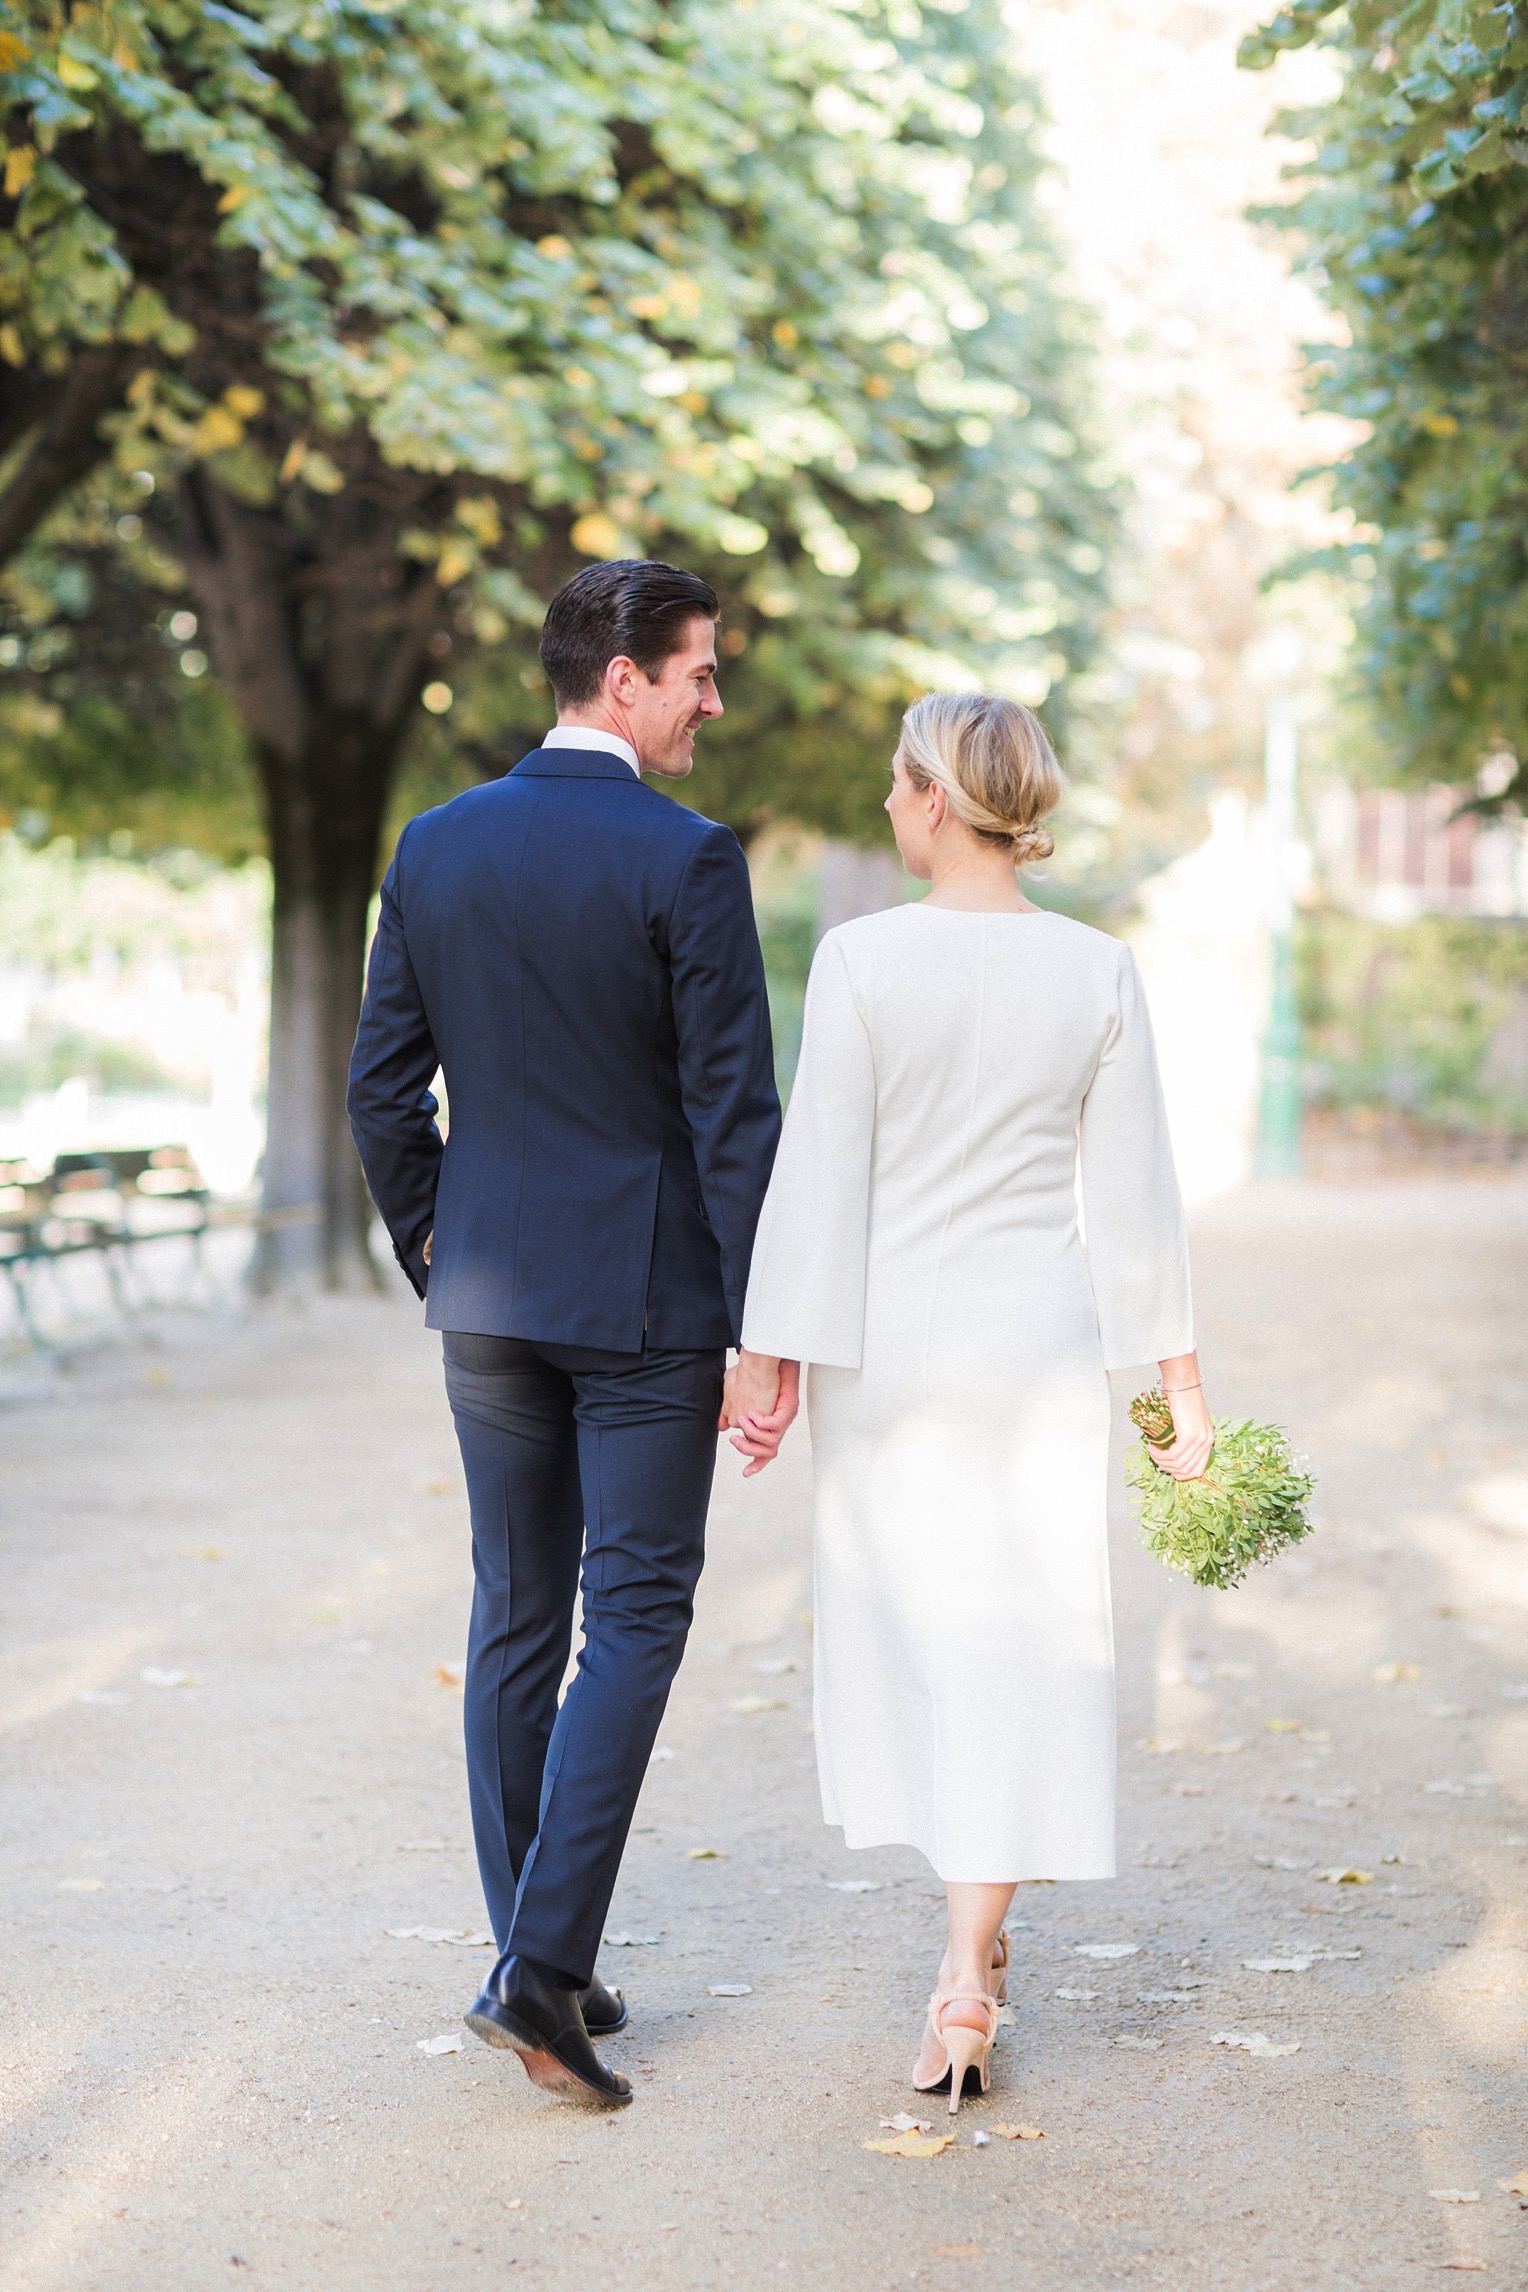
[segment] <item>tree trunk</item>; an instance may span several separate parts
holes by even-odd
[[[209,646],[249,735],[265,794],[274,897],[268,1110],[261,1225],[252,1271],[257,1290],[316,1283],[346,1291],[376,1286],[379,1277],[367,1244],[371,1211],[345,1112],[346,1083],[362,993],[367,921],[388,797],[416,710],[430,636],[444,609],[440,591],[426,570],[409,582],[397,571],[396,532],[361,494],[340,495],[305,532],[233,499],[201,470],[184,480],[181,553],[204,613]]]
[[[361,1001],[367,925],[392,759],[378,757],[373,727],[318,718],[303,753],[291,761],[262,756],[274,884],[268,1116],[261,1226],[252,1273],[258,1290],[313,1282],[348,1291],[377,1285],[368,1243],[371,1209],[349,1131],[345,1102],[348,1067]]]

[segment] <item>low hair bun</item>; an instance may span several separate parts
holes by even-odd
[[[1009,848],[1016,867],[1051,856],[1055,842],[1042,821],[1060,802],[1063,785],[1060,769],[1044,729],[1031,711],[1017,702],[985,694],[930,694],[907,710],[900,743],[906,769],[915,787],[941,786],[962,823],[982,839]]]

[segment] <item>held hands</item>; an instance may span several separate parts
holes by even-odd
[[[1184,1362],[1162,1363],[1162,1389],[1169,1403],[1175,1431],[1174,1441],[1168,1448],[1149,1447],[1148,1452],[1161,1471],[1180,1481],[1202,1478],[1214,1443],[1214,1428],[1198,1378],[1197,1360],[1189,1355]],[[1192,1382],[1179,1373],[1187,1365]]]
[[[778,1359],[743,1350],[726,1374],[719,1429],[733,1431],[732,1446],[747,1458],[743,1477],[752,1477],[777,1456],[780,1445],[799,1408],[800,1363]]]

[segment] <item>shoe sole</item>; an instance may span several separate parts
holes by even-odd
[[[587,2082],[535,2039],[528,2029],[507,2013],[503,2021],[474,2010],[464,2016],[465,2025],[483,2041],[496,2048],[516,2051],[531,2081],[541,2089],[581,2102],[588,2106],[611,2109],[630,2105],[632,2092],[610,2093]]]

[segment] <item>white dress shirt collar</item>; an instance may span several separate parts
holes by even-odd
[[[638,753],[631,744],[619,736],[600,730],[570,724],[556,726],[545,735],[541,744],[543,748],[579,748],[600,750],[621,757],[627,762],[634,774],[640,777],[641,769]]]

